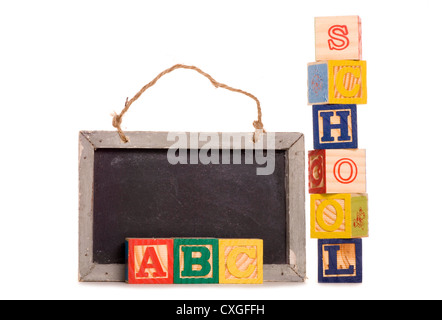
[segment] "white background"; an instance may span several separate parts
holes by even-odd
[[[441,298],[441,243],[442,210],[439,202],[442,180],[438,138],[441,132],[441,83],[440,42],[442,32],[439,1],[282,1],[276,0],[230,1],[0,1],[0,115],[1,144],[0,155],[0,299],[350,299],[398,299]],[[370,237],[363,240],[364,282],[356,285],[317,284],[317,240],[307,237],[307,270],[309,279],[303,284],[268,284],[253,286],[208,285],[130,286],[123,283],[97,284],[77,283],[78,246],[78,131],[83,130],[112,130],[110,112],[122,110],[125,101],[163,70],[177,63],[196,65],[219,81],[255,94],[262,102],[264,126],[269,131],[295,131],[305,133],[307,150],[313,149],[311,108],[306,101],[306,63],[314,61],[314,16],[361,15],[363,31],[363,58],[368,64],[368,104],[358,107],[359,147],[367,149]],[[123,128],[130,130],[159,131],[253,131],[252,121],[256,119],[256,107],[254,101],[242,95],[215,88],[203,77],[191,70],[178,70],[162,79],[133,105],[123,122]]]

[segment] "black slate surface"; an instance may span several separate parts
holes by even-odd
[[[258,238],[264,240],[264,264],[287,264],[285,165],[285,151],[275,151],[275,170],[272,175],[262,176],[256,175],[257,164],[245,164],[243,151],[241,164],[182,164],[172,165],[167,161],[167,149],[97,149],[95,153],[94,168],[93,261],[100,264],[124,263],[124,241],[126,237],[155,238],[193,237],[234,238]]]

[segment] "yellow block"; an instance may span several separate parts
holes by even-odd
[[[351,238],[351,194],[312,194],[311,197],[310,207],[311,217],[310,219],[311,223],[311,238],[326,239],[347,238]]]
[[[263,282],[263,241],[259,239],[219,239],[219,283],[223,283],[225,284],[232,283],[255,284]]]
[[[344,239],[368,237],[368,199],[367,194],[360,193],[358,194],[311,194],[310,207],[311,217],[310,222],[311,234],[311,238],[326,239]]]
[[[367,102],[366,65],[366,61],[335,60],[330,60],[328,63],[329,95],[329,104],[366,104]]]

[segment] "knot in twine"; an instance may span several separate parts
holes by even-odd
[[[264,128],[263,123],[261,121],[257,120],[253,122],[253,125],[255,129],[259,130],[263,130]]]
[[[211,76],[200,69],[194,66],[190,66],[179,64],[163,71],[149,83],[146,85],[130,100],[127,97],[124,109],[118,115],[115,111],[113,114],[112,124],[117,130],[120,136],[121,140],[125,143],[129,142],[129,140],[122,130],[121,128],[122,120],[124,115],[128,110],[132,103],[136,101],[147,89],[151,87],[163,76],[177,69],[189,69],[194,70],[206,77],[212,84],[216,88],[220,87],[231,91],[241,93],[251,98],[256,102],[257,106],[258,116],[258,120],[254,121],[253,124],[254,128],[256,129],[253,138],[253,142],[257,142],[259,138],[259,134],[265,132],[263,123],[262,122],[262,114],[259,100],[253,95],[245,91],[238,89],[233,88],[227,85],[218,82]]]

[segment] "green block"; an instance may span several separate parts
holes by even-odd
[[[359,196],[352,196],[351,203],[352,225],[352,238],[367,237],[368,235],[368,199],[367,195],[361,195]]]
[[[219,283],[219,248],[218,239],[206,238],[191,239],[187,238],[176,238],[174,241],[174,283]]]

